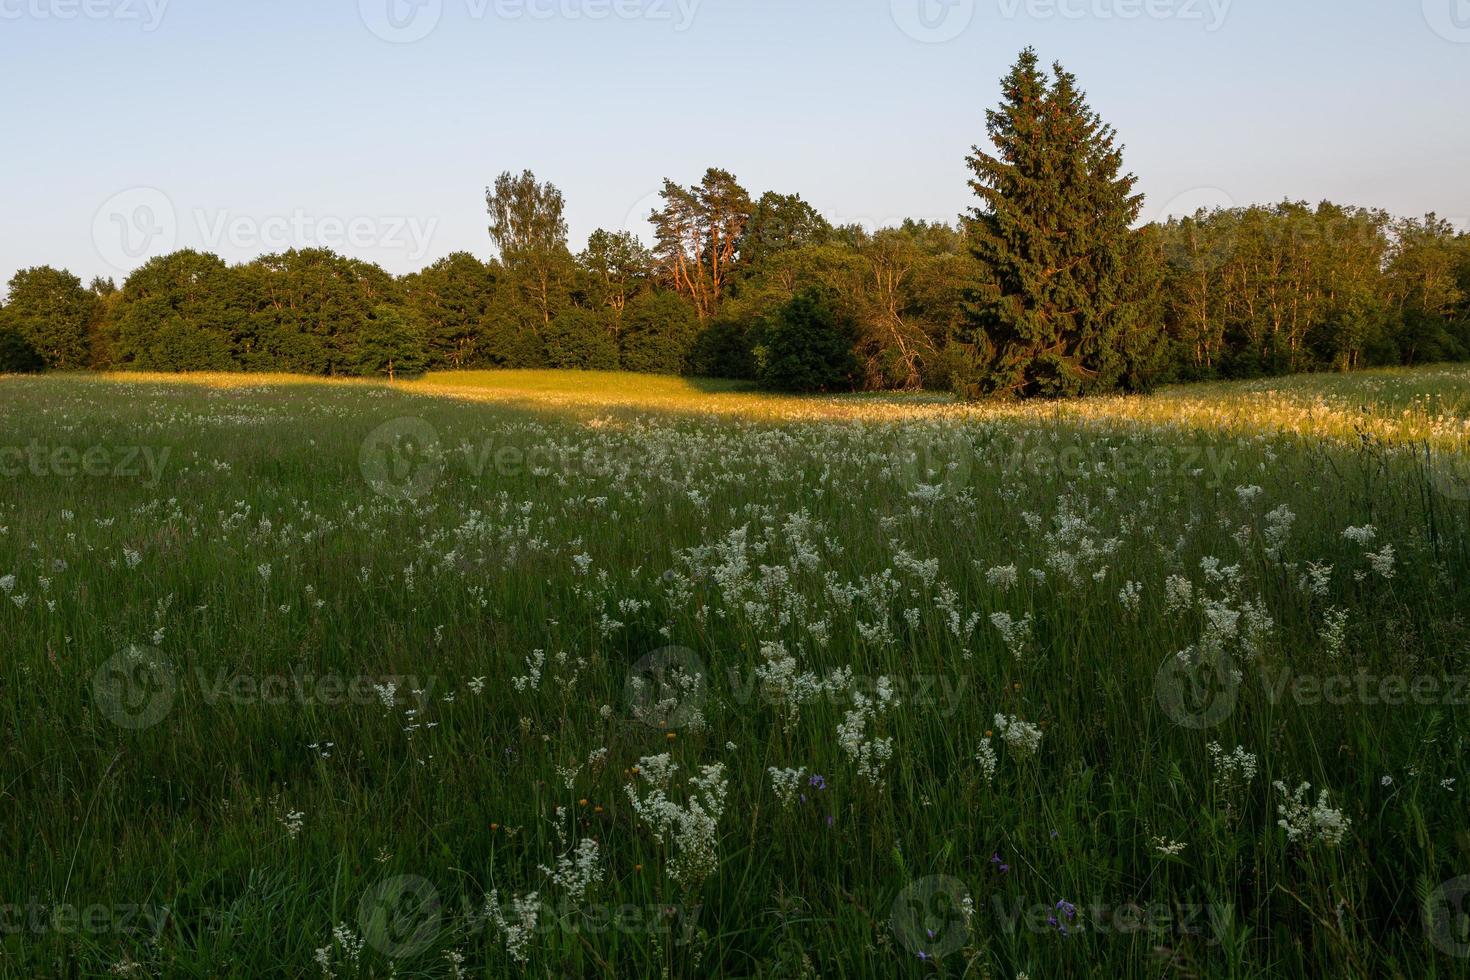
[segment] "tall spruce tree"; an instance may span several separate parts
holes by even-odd
[[[1156,361],[1162,337],[1156,315],[1157,270],[1135,268],[1146,255],[1131,229],[1142,207],[1142,196],[1133,193],[1136,177],[1122,172],[1122,153],[1114,132],[1089,106],[1073,75],[1056,64],[1049,79],[1039,67],[1036,53],[1028,47],[1003,82],[1005,96],[999,109],[987,111],[987,131],[995,153],[976,147],[967,161],[974,175],[969,184],[981,200],[968,216],[972,250],[986,278],[970,292],[954,337],[960,348],[954,387],[965,397],[1060,397],[1142,384]]]

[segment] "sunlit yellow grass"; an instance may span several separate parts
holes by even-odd
[[[795,397],[759,392],[748,383],[627,373],[538,370],[440,372],[393,385],[405,392],[553,411],[594,412],[613,409],[740,417],[777,422],[840,420],[892,423],[950,420],[1070,423],[1082,425],[1130,424],[1163,429],[1230,431],[1251,434],[1280,432],[1337,440],[1377,439],[1392,444],[1427,443],[1441,450],[1466,451],[1470,446],[1470,366],[1453,365],[1414,369],[1394,369],[1345,375],[1308,375],[1255,381],[1173,386],[1147,396],[1102,397],[1062,402],[963,405],[944,393],[870,393],[834,396]],[[357,379],[329,379],[280,373],[258,374],[204,373],[191,374],[111,373],[99,376],[106,381],[133,384],[182,384],[234,389],[286,385],[381,385],[385,382]]]
[[[381,383],[373,379],[329,379],[316,376],[280,372],[258,373],[216,372],[173,373],[155,372],[105,372],[95,376],[113,382],[148,384],[186,384],[229,389],[250,388],[280,385],[377,385]]]

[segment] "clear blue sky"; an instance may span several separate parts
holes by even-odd
[[[1415,216],[1428,210],[1470,224],[1470,0],[597,0],[0,0],[0,126],[0,277],[42,262],[116,277],[169,245],[212,248],[233,262],[289,245],[329,244],[403,273],[460,248],[488,257],[482,189],[501,170],[530,168],[565,191],[574,249],[596,226],[637,228],[664,176],[692,183],[712,164],[732,170],[751,191],[798,192],[833,220],[888,224],[907,216],[952,220],[969,202],[963,156],[983,135],[983,110],[998,100],[998,80],[1025,44],[1076,72],[1098,111],[1118,128],[1153,217],[1166,207],[1326,198]]]

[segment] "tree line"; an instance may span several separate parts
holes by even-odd
[[[831,224],[799,195],[767,192],[755,198],[726,170],[712,168],[691,186],[665,180],[647,246],[632,233],[596,230],[579,253],[569,247],[562,193],[530,172],[502,174],[485,192],[491,260],[460,251],[404,277],[325,249],[294,249],[232,266],[213,254],[186,249],[150,260],[117,285],[44,266],[16,272],[0,312],[0,370],[286,371],[327,376],[409,376],[436,369],[509,368],[605,369],[750,379],[783,391],[949,388],[971,397],[1059,396],[1185,380],[1470,359],[1470,238],[1435,216],[1398,220],[1377,209],[1297,202],[1208,211],[1138,227],[1141,204],[1114,133],[1089,107],[1074,77],[1056,65],[1047,73],[1028,49],[1002,82],[1002,104],[987,113],[988,146],[969,156],[976,205],[954,224],[914,221],[876,230]]]

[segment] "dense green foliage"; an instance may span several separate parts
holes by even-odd
[[[270,363],[259,353],[255,305],[243,302],[246,277],[235,272],[214,255],[185,250],[148,261],[125,280],[110,351],[118,363],[149,370],[180,371],[221,370]]]
[[[691,303],[674,293],[649,291],[631,299],[622,316],[619,365],[627,370],[660,373],[679,373],[684,370],[690,348],[699,331],[697,313]]]
[[[1411,364],[1470,358],[1470,238],[1432,215],[1420,220],[1395,221],[1382,211],[1288,202],[1276,206],[1222,210],[1170,222],[1161,229],[1166,260],[1165,316],[1174,350],[1172,359],[1181,377],[1246,376],[1400,363]]]
[[[456,252],[417,273],[404,278],[404,290],[408,304],[425,328],[425,338],[431,360],[437,366],[459,370],[480,363],[484,355],[486,330],[497,283],[496,269],[465,252]]]
[[[356,355],[355,373],[366,376],[386,377],[391,381],[400,376],[410,377],[422,374],[428,363],[423,327],[412,316],[401,309],[387,305],[379,305],[371,314],[364,324],[358,339]]]
[[[580,307],[568,307],[555,315],[547,326],[544,339],[547,366],[560,369],[615,370],[619,365],[619,352],[616,338],[606,326],[602,315]]]
[[[103,306],[95,294],[82,286],[79,278],[66,271],[42,266],[18,271],[9,281],[8,297],[0,310],[0,328],[15,332],[41,355],[46,367],[57,369],[75,369],[89,366],[89,338],[100,320]]]
[[[4,327],[0,327],[0,373],[35,373],[43,370],[45,365],[44,359],[27,338],[17,331]]]
[[[711,167],[694,185],[665,180],[650,248],[628,232],[593,231],[581,253],[569,248],[562,193],[530,172],[500,174],[485,195],[492,260],[459,251],[403,278],[324,249],[293,250],[233,266],[212,255],[187,250],[151,259],[117,288],[102,279],[87,288],[63,269],[29,268],[12,277],[0,324],[28,339],[51,368],[263,371],[351,376],[377,361],[358,352],[377,308],[398,306],[421,329],[428,369],[565,367],[758,378],[769,331],[800,291],[818,286],[852,329],[853,386],[863,389],[952,388],[971,396],[1052,396],[1145,388],[1167,380],[1240,377],[1470,359],[1470,237],[1433,215],[1407,221],[1358,207],[1296,202],[1213,211],[1134,228],[1141,204],[1113,131],[1089,107],[1073,76],[1057,66],[1045,74],[1029,49],[1002,82],[1001,106],[987,114],[988,143],[969,156],[976,206],[956,225],[917,221],[875,230],[831,224],[797,193],[750,194],[729,171]]]
[[[831,296],[824,290],[813,288],[802,291],[780,309],[766,333],[760,353],[761,364],[759,377],[764,387],[783,392],[818,392],[850,390],[858,365],[852,348],[856,332],[850,320],[836,309]]]
[[[1133,244],[1142,197],[1133,193],[1136,177],[1121,173],[1122,155],[1114,134],[1086,104],[1074,77],[1056,65],[1049,81],[1039,68],[1036,54],[1028,49],[1003,84],[1006,97],[1001,108],[987,113],[987,127],[996,154],[977,147],[969,160],[979,204],[969,217],[970,244],[983,275],[956,334],[966,368],[952,379],[964,395],[1061,396],[1116,390],[1124,380],[1139,373],[1134,360],[1153,361],[1153,349],[1161,340],[1160,324],[1143,315],[1153,300],[1147,260]]]

